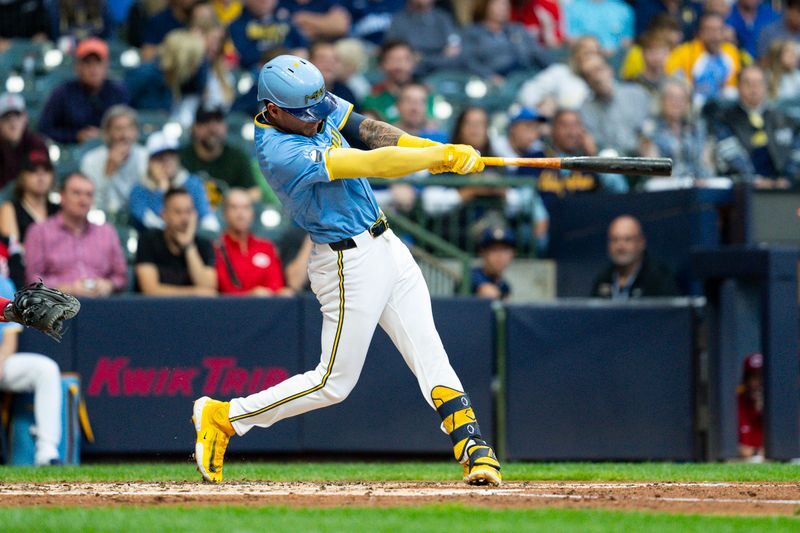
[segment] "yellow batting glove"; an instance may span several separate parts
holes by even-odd
[[[444,171],[453,172],[459,174],[466,174],[476,172],[481,172],[485,166],[481,159],[480,155],[472,146],[460,144],[453,145],[449,144],[445,146],[445,154],[443,163]],[[434,169],[430,169],[432,173],[437,173],[433,170],[438,170],[439,166]]]

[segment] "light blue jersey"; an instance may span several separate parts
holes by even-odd
[[[319,244],[335,242],[357,235],[367,230],[380,217],[380,210],[368,181],[364,178],[331,180],[324,153],[330,148],[350,146],[340,133],[354,108],[351,103],[337,97],[337,108],[327,117],[322,131],[311,137],[283,132],[272,126],[265,124],[260,113],[256,118],[255,145],[259,165],[270,186],[280,199],[294,221],[310,234],[312,241]]]

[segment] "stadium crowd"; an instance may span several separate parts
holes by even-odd
[[[309,240],[290,226],[276,235],[269,225],[280,219],[277,201],[258,170],[251,151],[252,117],[261,110],[254,88],[260,66],[278,54],[293,53],[310,58],[321,70],[329,90],[355,104],[357,110],[434,141],[472,144],[484,155],[513,156],[621,155],[673,158],[675,176],[696,184],[719,175],[765,188],[790,189],[800,183],[800,1],[654,0],[341,0],[6,0],[0,3],[0,181],[3,188],[0,222],[11,277],[18,285],[38,278],[76,294],[102,296],[131,289],[148,294],[207,295],[221,293],[283,295],[303,290]],[[529,241],[540,256],[547,252],[548,208],[566,195],[619,194],[664,186],[655,180],[602,174],[510,168],[499,185],[420,185],[427,177],[375,187],[383,207],[432,219],[450,214],[477,236],[470,251],[479,251],[486,264],[508,264],[509,235]],[[510,290],[494,267],[472,272],[476,294],[504,298]],[[508,221],[521,216],[530,221],[511,232]],[[488,260],[490,245],[499,245],[500,260]],[[279,236],[277,246],[263,236]]]

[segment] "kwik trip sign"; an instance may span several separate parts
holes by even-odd
[[[174,367],[139,367],[131,365],[131,358],[123,356],[105,356],[98,359],[88,381],[86,392],[88,396],[139,397],[181,396],[192,397],[203,395],[241,396],[255,393],[281,382],[290,377],[286,367],[254,367],[246,368],[238,366],[236,357],[204,357],[197,366]]]

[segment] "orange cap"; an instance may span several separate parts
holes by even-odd
[[[104,60],[108,59],[109,54],[109,50],[106,42],[98,38],[93,37],[82,40],[77,46],[75,54],[78,59],[83,59],[88,56],[93,54],[98,56]]]

